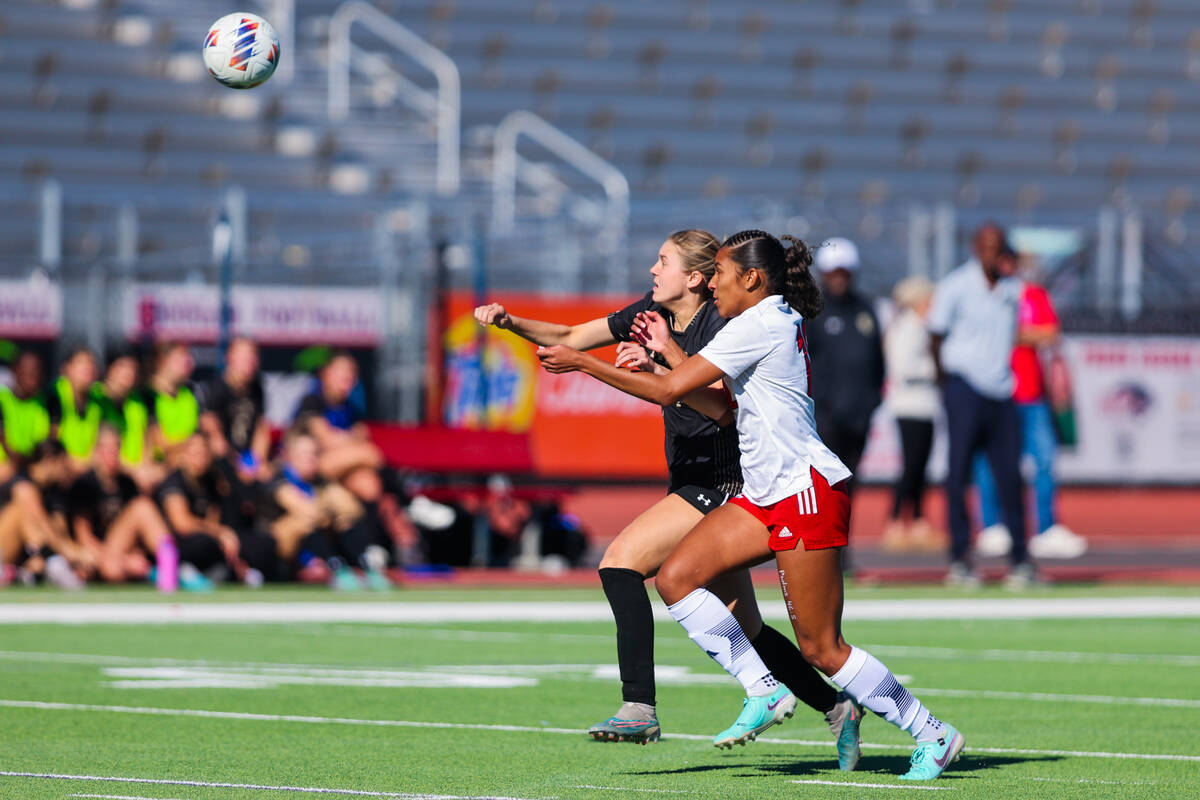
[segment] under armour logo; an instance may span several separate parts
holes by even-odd
[[[793,533],[785,526],[780,530],[779,534],[779,538],[789,538],[793,536]]]
[[[711,505],[711,500],[707,496],[703,494],[699,494],[697,498],[699,502],[701,502],[706,506]]]

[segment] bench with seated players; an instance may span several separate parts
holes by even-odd
[[[59,377],[46,387],[40,357],[23,351],[12,363],[14,387],[0,390],[0,585],[45,581],[73,590],[92,580],[113,583],[152,581],[162,590],[206,590],[222,579],[255,586],[264,582],[297,580],[345,589],[388,589],[400,562],[493,566],[539,562],[545,549],[576,564],[587,547],[577,525],[559,509],[562,490],[515,488],[501,475],[481,481],[402,483],[387,465],[378,441],[393,454],[412,451],[394,426],[366,426],[350,399],[357,380],[357,364],[348,353],[335,352],[319,371],[314,392],[303,399],[289,427],[275,430],[265,417],[257,346],[243,337],[229,344],[223,373],[203,383],[192,383],[193,358],[187,345],[167,342],[155,348],[147,381],[138,381],[141,364],[134,350],[117,350],[99,375],[95,357],[83,347],[68,351]]]

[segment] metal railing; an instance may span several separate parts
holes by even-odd
[[[373,34],[427,69],[434,75],[438,86],[436,97],[415,101],[409,98],[432,94],[405,81],[409,92],[398,95],[408,105],[424,115],[431,117],[436,127],[437,143],[437,190],[440,195],[451,196],[457,193],[460,185],[460,142],[461,88],[458,68],[448,56],[387,15],[362,0],[351,0],[338,7],[329,21],[328,115],[331,120],[344,122],[350,115],[350,76],[352,65],[351,33],[355,23],[366,23]]]
[[[532,139],[566,163],[593,180],[602,188],[607,198],[606,226],[612,232],[622,234],[628,226],[629,214],[629,186],[623,172],[571,137],[533,113],[526,111],[514,111],[504,117],[497,127],[494,135],[492,187],[492,223],[494,232],[507,233],[512,231],[516,215],[516,199],[518,176],[518,143],[521,135]]]

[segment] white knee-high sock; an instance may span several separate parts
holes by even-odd
[[[850,657],[841,669],[831,677],[832,682],[852,697],[863,706],[922,741],[927,727],[941,728],[941,723],[936,720],[917,698],[899,683],[887,667],[867,652],[852,646]]]
[[[670,614],[702,649],[730,674],[737,678],[750,695],[763,695],[772,693],[778,685],[745,635],[737,621],[722,602],[708,590],[700,588],[668,607]]]

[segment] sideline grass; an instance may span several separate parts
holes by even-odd
[[[619,702],[611,624],[255,624],[241,625],[94,626],[18,625],[0,627],[0,700],[69,704],[71,709],[0,707],[0,771],[186,780],[410,794],[536,798],[666,797],[676,793],[702,798],[920,796],[924,790],[840,786],[844,782],[893,785],[906,766],[909,738],[874,717],[863,725],[867,749],[859,772],[838,773],[827,731],[817,713],[801,708],[793,720],[746,748],[727,753],[678,734],[712,735],[736,716],[741,692],[669,622],[657,626],[657,662],[674,680],[660,679],[659,708],[666,739],[650,747],[594,743],[581,730],[611,713]],[[1200,761],[1068,755],[1062,751],[1200,757],[1200,620],[1167,620],[1019,620],[848,623],[847,638],[872,648],[912,687],[964,691],[968,696],[926,696],[929,706],[964,730],[969,745],[962,761],[933,785],[962,798],[1065,797],[1200,798]],[[0,797],[38,799],[90,795],[196,800],[319,796],[288,791],[0,777]],[[426,590],[396,593],[398,600],[596,599],[592,590]],[[410,679],[426,682],[448,674],[519,679],[513,688],[438,688],[396,685]],[[232,719],[84,710],[77,705],[216,711],[270,718]],[[316,718],[514,726],[537,731],[331,724]],[[265,601],[316,600],[329,595],[283,590],[255,595]],[[1044,594],[1048,603],[1061,596],[1132,596],[1139,592],[1082,589]],[[1108,700],[1134,697],[1190,703],[1182,707],[1133,707]],[[943,597],[939,590],[888,589],[888,597]],[[221,685],[157,688],[145,682],[175,679]],[[221,592],[210,600],[247,599],[245,592]],[[978,691],[1016,693],[1018,698],[976,696]],[[881,600],[874,590],[854,590],[852,595]],[[155,598],[126,590],[131,603]],[[1021,699],[1049,692],[1069,699]],[[227,688],[233,678],[258,688]],[[25,593],[10,590],[0,602]]]

